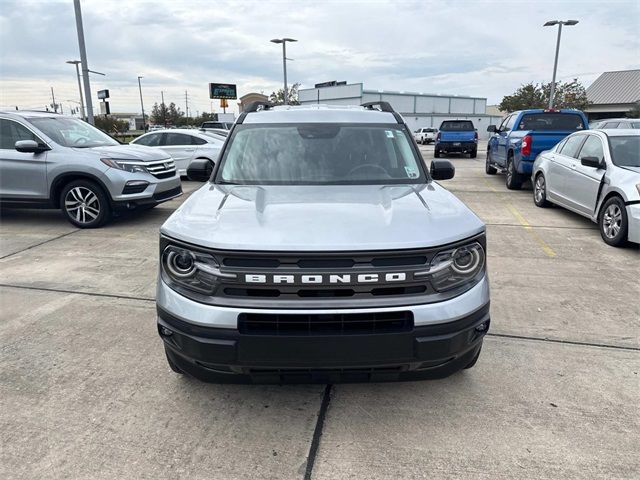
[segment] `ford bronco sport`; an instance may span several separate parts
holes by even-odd
[[[435,181],[454,177],[454,167],[448,160],[434,160],[427,171],[409,128],[388,103],[382,102],[355,107],[303,106],[274,107],[263,103],[255,104],[239,117],[212,172],[210,162],[193,161],[187,173],[192,179],[208,179],[161,227],[159,276],[157,290],[158,329],[171,370],[213,382],[316,382],[400,380],[442,377],[476,364],[490,322],[485,225],[460,201]]]

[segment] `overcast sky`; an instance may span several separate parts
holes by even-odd
[[[380,1],[247,1],[225,2],[217,0],[81,0],[89,68],[106,73],[107,77],[92,76],[92,93],[107,87],[111,93],[111,112],[138,112],[140,108],[136,76],[142,75],[144,104],[148,112],[164,90],[166,102],[174,101],[184,110],[187,89],[191,112],[211,110],[207,87],[209,82],[237,83],[239,96],[254,90],[268,94],[282,85],[281,46],[270,43],[269,39],[287,36],[300,40],[288,46],[288,75],[290,84],[298,81],[305,88],[322,81],[345,80],[350,83],[363,82],[366,89],[427,92],[487,97],[490,104],[513,92],[521,83],[550,81],[557,29],[541,26],[549,19],[579,19],[578,26],[564,28],[558,72],[560,81],[578,77],[587,86],[603,71],[640,68],[640,4],[639,0],[575,1]],[[79,99],[74,67],[64,61],[79,58],[73,0],[0,0],[0,107],[42,108],[51,101],[50,87],[54,88],[56,99],[66,107]]]

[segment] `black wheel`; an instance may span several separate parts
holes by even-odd
[[[518,190],[522,187],[523,180],[520,174],[516,171],[512,156],[508,156],[507,165],[506,184],[507,188],[511,190]]]
[[[601,208],[598,219],[599,229],[603,240],[609,245],[617,247],[623,246],[626,242],[628,229],[628,220],[625,206],[623,201],[619,196],[615,196],[608,199]]]
[[[434,158],[439,158],[440,154],[440,153],[436,148],[434,151]]]
[[[485,170],[486,174],[490,175],[494,175],[497,173],[497,169],[495,167],[491,166],[490,161],[489,151],[487,151],[485,166]]]
[[[481,347],[473,358],[464,368],[465,369],[470,369],[474,367],[478,360],[481,352]]]
[[[74,225],[80,228],[96,228],[101,226],[111,218],[111,208],[109,200],[107,196],[99,185],[89,180],[75,180],[66,185],[61,192],[60,201],[60,207],[67,220]]]
[[[546,181],[544,175],[540,172],[536,177],[534,184],[534,191],[533,196],[535,205],[539,207],[544,208],[551,206],[550,202],[547,200],[546,187]]]
[[[470,158],[476,158],[477,156],[477,150],[473,150],[470,154]]]
[[[178,374],[179,374],[183,375],[184,373],[171,359],[166,351],[165,352],[167,362],[172,371]]]

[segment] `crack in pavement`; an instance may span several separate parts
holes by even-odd
[[[7,258],[40,246],[75,233],[79,232],[82,229],[77,229],[70,232],[65,233],[52,238],[48,239],[36,244],[27,247],[23,249],[16,252],[10,253],[0,257],[0,260]]]
[[[333,385],[328,383],[325,388],[316,423],[309,452],[307,459],[304,477],[304,480],[311,480],[314,466],[320,444],[320,440],[323,432],[323,428],[331,397]]]

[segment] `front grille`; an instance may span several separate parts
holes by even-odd
[[[174,176],[176,172],[175,163],[171,158],[166,160],[150,162],[143,165],[151,174],[160,179],[167,178]]]
[[[414,324],[412,312],[383,312],[356,314],[265,314],[243,313],[238,316],[238,329],[241,334],[252,335],[275,335],[298,336],[323,335],[366,334],[376,334],[406,332],[412,330]]]

